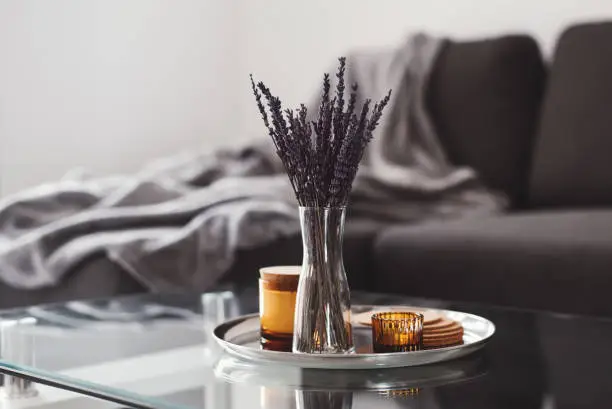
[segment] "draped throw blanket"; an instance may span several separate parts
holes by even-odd
[[[94,179],[66,179],[6,198],[0,204],[0,279],[16,288],[36,288],[57,285],[72,267],[91,254],[106,254],[151,290],[171,290],[179,288],[206,289],[218,281],[231,266],[237,250],[256,247],[299,231],[297,205],[287,178],[269,140],[263,139],[232,149],[194,155],[182,155],[155,162],[134,175]],[[426,84],[443,40],[417,33],[395,48],[347,55],[347,83],[358,82],[362,94],[378,98],[393,88],[393,96],[360,167],[350,200],[350,216],[406,223],[485,215],[504,209],[506,198],[484,189],[471,169],[454,167],[448,160],[425,107]],[[310,112],[315,114],[318,101],[312,101]]]

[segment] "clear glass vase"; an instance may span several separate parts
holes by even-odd
[[[297,292],[294,323],[293,352],[300,353],[349,353],[354,352],[350,319],[350,292],[343,262],[342,251],[345,211],[345,207],[300,207],[300,217],[303,245],[303,260]]]
[[[296,409],[351,409],[353,401],[353,392],[337,391],[322,391],[300,390],[296,390],[295,393]]]

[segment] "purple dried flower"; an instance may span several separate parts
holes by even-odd
[[[350,123],[351,117],[354,111],[357,98],[358,84],[354,82],[351,88],[351,93],[350,95],[346,113],[344,113],[344,122],[343,129],[346,131]]]
[[[346,57],[339,57],[339,64],[338,71],[336,75],[337,79],[336,94],[336,105],[334,109],[334,117],[333,121],[334,133],[334,138],[343,139],[344,135],[344,114],[343,116],[344,108],[344,95],[345,85],[344,78],[346,66]]]
[[[323,89],[317,121],[307,122],[307,107],[302,104],[298,110],[283,109],[280,99],[272,94],[269,88],[261,82],[256,84],[251,75],[251,84],[258,108],[279,156],[284,165],[300,205],[321,207],[346,205],[353,181],[365,149],[379,123],[383,111],[390,99],[391,92],[370,110],[371,100],[366,99],[357,117],[356,106],[358,87],[356,83],[352,85],[346,109],[344,105],[346,59],[342,56],[339,60],[337,78],[336,95],[330,101],[330,83],[328,73],[323,76]],[[267,109],[262,100],[266,99]]]

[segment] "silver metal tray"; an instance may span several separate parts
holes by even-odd
[[[492,322],[480,316],[449,310],[427,309],[461,323],[464,329],[463,345],[409,352],[383,353],[358,353],[342,355],[332,354],[300,354],[285,352],[264,350],[260,348],[259,321],[259,314],[253,314],[240,317],[226,322],[216,327],[213,332],[214,337],[221,347],[231,354],[246,359],[260,363],[287,365],[302,368],[337,369],[362,369],[402,367],[423,365],[446,361],[464,356],[481,349],[495,332],[495,327]],[[357,350],[362,346],[371,346],[371,328],[354,322],[353,327],[354,342]],[[365,311],[387,309],[426,310],[420,307],[400,306],[377,306],[359,305],[351,308],[354,315]]]

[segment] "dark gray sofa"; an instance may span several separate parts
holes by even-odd
[[[545,64],[537,44],[531,37],[518,35],[470,42],[449,42],[442,51],[431,77],[427,98],[432,118],[453,163],[475,167],[488,187],[505,192],[512,203],[509,212],[501,216],[417,225],[389,225],[348,219],[345,238],[345,262],[352,288],[402,293],[410,295],[589,314],[612,315],[612,302],[608,302],[608,288],[612,283],[612,95],[612,23],[597,23],[572,27],[562,34],[550,64]],[[0,294],[0,307],[144,291],[142,287],[102,254],[86,261],[72,272],[62,287],[33,293],[0,288],[0,293],[12,293],[8,298]],[[239,285],[254,285],[261,265],[299,264],[301,260],[301,239],[296,235],[261,248],[241,252],[226,281]]]
[[[345,260],[352,287],[461,301],[589,314],[612,315],[612,302],[608,300],[612,281],[612,67],[612,23],[594,23],[568,28],[560,37],[551,62],[545,65],[536,41],[527,36],[507,36],[479,41],[451,42],[443,49],[431,78],[428,91],[428,105],[439,134],[453,163],[475,167],[488,187],[506,192],[512,206],[507,214],[488,218],[414,225],[385,226],[349,221],[347,225]],[[232,276],[254,281],[257,265],[299,261],[301,250],[299,237],[243,255]],[[257,262],[245,263],[256,254]]]
[[[506,69],[511,71],[510,65],[524,65],[514,69],[523,72],[523,80],[518,89],[505,88],[500,82],[489,84],[489,92],[497,92],[497,97],[489,96],[502,109],[489,113],[488,135],[479,148],[469,141],[471,133],[467,133],[449,143],[449,151],[458,155],[454,160],[474,166],[489,184],[504,189],[514,200],[513,210],[507,215],[479,220],[468,220],[424,226],[396,226],[380,233],[376,239],[374,251],[377,288],[392,291],[394,287],[415,295],[589,314],[612,314],[612,302],[609,297],[612,281],[612,98],[612,23],[596,23],[571,27],[560,36],[547,75],[543,75],[524,44],[522,53],[516,49],[512,62],[507,61]],[[505,126],[503,109],[510,115],[523,112],[525,128],[514,127],[514,135],[500,136],[496,128]],[[527,109],[535,109],[530,102],[521,107],[518,96],[530,99],[529,87],[540,112],[529,125]],[[508,184],[495,184],[496,171],[507,175]],[[466,122],[478,114],[464,112]],[[488,142],[491,146],[487,153],[481,150]],[[537,89],[544,89],[540,104]],[[508,154],[516,157],[508,163]],[[501,65],[504,57],[500,55],[498,60]],[[444,105],[441,97],[438,106]]]

